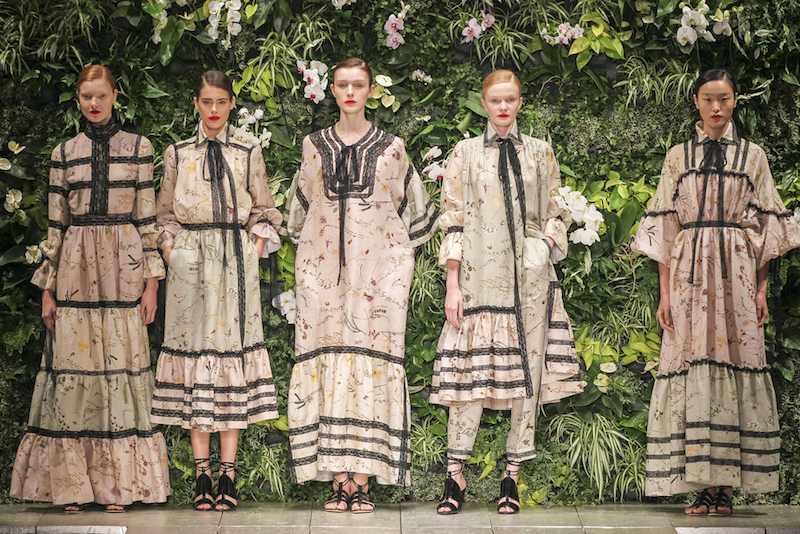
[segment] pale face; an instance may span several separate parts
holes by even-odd
[[[112,116],[113,104],[116,102],[118,91],[114,90],[106,80],[101,78],[95,80],[83,82],[76,92],[82,113],[92,124],[101,125],[107,123]]]
[[[484,97],[481,101],[489,116],[489,121],[497,132],[504,137],[509,133],[511,127],[516,119],[517,113],[522,106],[523,100],[517,85],[511,82],[506,82],[493,85],[487,90]]]
[[[731,119],[737,103],[736,96],[730,83],[726,80],[716,80],[705,83],[701,86],[694,98],[696,106],[700,113],[703,123],[703,131],[713,139],[720,139],[724,133],[728,123]]]
[[[235,97],[231,97],[226,90],[212,86],[206,85],[201,88],[200,96],[194,98],[195,107],[199,111],[206,135],[210,138],[215,138],[218,133],[220,133],[227,123],[230,113],[235,105]]]
[[[366,72],[359,68],[354,68],[340,68],[335,70],[332,84],[331,91],[340,109],[344,113],[354,113],[363,112],[366,102],[372,95],[374,91],[374,87]]]

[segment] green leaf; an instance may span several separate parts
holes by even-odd
[[[623,406],[619,396],[615,394],[616,395],[604,396],[602,399],[602,403],[613,411],[618,418],[622,418],[623,412]]]
[[[473,115],[472,111],[468,111],[465,115],[463,119],[458,123],[457,128],[462,134],[467,131],[472,121]]]
[[[158,98],[166,96],[169,96],[169,94],[158,88],[151,85],[149,85],[146,90],[141,93],[141,97],[152,99],[153,98]]]
[[[562,163],[558,165],[561,172],[567,175],[577,179],[578,178],[575,172],[569,167],[565,164]]]
[[[62,103],[69,100],[73,97],[74,93],[69,91],[65,92],[64,92],[59,95],[59,103]]]
[[[582,71],[583,69],[588,63],[591,59],[592,55],[592,51],[587,49],[579,53],[576,59],[576,64],[578,71]]]
[[[11,263],[16,263],[24,261],[24,257],[26,246],[24,245],[16,245],[5,252],[0,258],[0,266],[2,266]]]
[[[185,29],[185,21],[182,19],[178,19],[174,16],[170,16],[165,27],[162,31],[162,40],[159,47],[159,60],[162,65],[166,65],[170,62],[176,46],[183,34]]]
[[[142,6],[142,10],[154,17],[156,17],[163,11],[164,7],[160,2],[154,2],[152,3],[148,2]]]
[[[602,393],[596,388],[590,391],[585,391],[582,393],[572,397],[571,404],[577,407],[588,406],[602,396]]]
[[[659,0],[656,18],[660,18],[666,15],[673,13],[679,2],[679,0]]]
[[[569,53],[571,55],[578,54],[588,49],[590,45],[590,39],[584,36],[577,39],[573,42],[570,48]]]
[[[255,14],[258,8],[258,6],[256,5],[250,4],[245,7],[245,16],[248,20],[249,19]]]
[[[252,23],[255,29],[257,29],[263,25],[266,21],[269,15],[272,10],[273,5],[275,4],[275,0],[258,0],[258,7],[253,17]]]
[[[295,146],[291,139],[277,124],[270,124],[267,128],[268,131],[272,133],[271,141],[285,147],[290,148],[295,148]]]
[[[648,410],[642,410],[630,417],[621,419],[620,424],[625,427],[630,428],[635,428],[644,431],[646,428],[648,420]]]
[[[30,175],[20,166],[16,164],[12,164],[11,168],[5,172],[19,179],[30,181],[36,180],[34,179],[36,178]]]
[[[460,102],[460,105],[467,108],[481,117],[488,118],[488,114],[485,109],[481,103],[481,93],[474,91],[468,91],[467,98]]]
[[[783,80],[791,85],[800,86],[800,82],[796,76],[792,73],[785,69],[780,75]]]
[[[209,45],[215,43],[215,41],[210,35],[207,30],[204,30],[199,33],[190,34],[202,44]]]
[[[780,371],[783,377],[786,381],[791,382],[795,373],[796,368],[794,363],[791,359],[787,359],[773,363],[772,366]]]
[[[439,423],[438,424],[430,425],[428,429],[432,434],[443,437],[447,435],[447,426],[443,424]]]
[[[426,105],[430,103],[435,99],[439,97],[443,91],[443,87],[437,87],[420,100],[417,105],[422,106]]]
[[[278,0],[278,1],[275,7],[276,11],[273,21],[273,28],[277,33],[281,33],[286,30],[289,26],[293,17],[293,15],[290,5],[284,0]]]

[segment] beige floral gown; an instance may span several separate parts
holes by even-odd
[[[43,289],[53,289],[57,304],[54,335],[48,336],[41,368],[37,374],[28,430],[19,447],[13,472],[10,495],[16,498],[65,504],[90,502],[127,505],[135,501],[165,502],[170,492],[166,446],[162,433],[154,429],[149,416],[153,386],[147,329],[140,318],[140,301],[146,278],[164,278],[164,266],[156,247],[155,208],[152,146],[146,137],[122,131],[113,119],[103,126],[88,125],[84,133],[57,146],[52,155],[49,191],[49,226],[47,240],[40,245],[46,261],[34,273],[33,283]]]
[[[564,258],[568,245],[566,232],[571,220],[569,212],[560,208],[552,196],[561,184],[558,165],[551,147],[545,142],[520,133],[515,122],[507,140],[519,159],[521,173],[518,181],[509,166],[508,177],[501,178],[500,145],[502,141],[490,123],[482,136],[460,141],[449,160],[443,182],[441,228],[446,234],[440,249],[439,262],[443,268],[450,259],[460,261],[459,284],[463,297],[464,317],[459,330],[446,321],[437,346],[430,402],[446,405],[482,399],[484,408],[510,409],[514,398],[538,397],[538,403],[549,403],[582,391],[572,331],[564,306],[553,262]],[[555,248],[551,251],[546,241],[548,236],[554,240]]]
[[[262,255],[266,256],[281,247],[277,232],[282,220],[269,191],[264,162],[260,147],[243,144],[228,136],[226,127],[213,141],[207,137],[201,122],[194,138],[169,146],[164,155],[164,179],[157,203],[158,221],[162,228],[161,247],[173,247],[169,257],[164,338],[158,361],[152,413],[154,422],[209,432],[246,428],[248,424],[278,417],[274,385],[263,334],[257,249],[251,240],[258,236],[267,239]]]
[[[333,473],[342,471],[374,474],[380,484],[408,485],[410,481],[410,427],[409,400],[403,361],[408,294],[414,267],[414,248],[430,239],[438,213],[414,168],[409,163],[402,139],[373,127],[354,145],[345,145],[332,128],[313,133],[304,140],[302,162],[289,193],[286,231],[297,245],[296,271],[296,361],[291,378],[289,398],[290,455],[293,481],[330,480]]]
[[[651,401],[647,435],[647,495],[670,495],[718,485],[740,487],[745,494],[777,491],[780,454],[779,422],[774,391],[765,355],[763,327],[758,326],[755,301],[757,270],[770,260],[800,245],[800,230],[778,196],[763,148],[739,137],[732,122],[719,142],[716,159],[714,143],[697,124],[697,136],[668,151],[656,193],[639,226],[632,248],[669,267],[670,306],[675,332],[664,331],[659,366]]]

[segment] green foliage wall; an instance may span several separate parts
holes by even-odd
[[[73,96],[75,77],[85,64],[103,62],[119,76],[117,114],[128,129],[146,134],[155,144],[157,184],[165,147],[192,134],[198,120],[190,98],[199,73],[214,67],[232,74],[240,104],[259,120],[245,127],[250,135],[272,138],[263,151],[276,201],[280,202],[298,165],[302,136],[335,122],[338,112],[331,96],[309,100],[296,61],[334,63],[351,56],[364,57],[382,77],[378,97],[370,102],[369,119],[405,139],[412,162],[421,170],[432,163],[441,164],[458,139],[481,134],[485,120],[478,93],[483,76],[494,68],[512,68],[522,80],[525,105],[518,116],[522,130],[553,144],[566,185],[581,192],[604,213],[599,240],[589,246],[574,242],[559,270],[583,365],[585,393],[540,410],[537,459],[522,468],[522,496],[525,503],[559,504],[642,499],[646,416],[661,340],[654,312],[658,302],[657,277],[648,259],[631,254],[627,244],[656,185],[666,149],[692,135],[696,116],[689,92],[699,71],[716,65],[732,68],[741,82],[737,121],[741,132],[766,149],[775,179],[788,209],[800,208],[800,92],[797,32],[800,25],[800,1],[720,0],[680,3],[676,0],[443,0],[230,0],[223,3],[199,0],[8,0],[0,4],[0,192],[7,202],[0,212],[0,421],[0,500],[7,499],[13,455],[25,429],[33,380],[39,364],[43,334],[38,293],[28,282],[36,263],[36,247],[47,227],[46,198],[49,153],[57,143],[78,133],[83,122]],[[412,488],[377,488],[379,499],[438,499],[443,479],[447,412],[427,402],[436,340],[444,320],[442,272],[435,266],[440,235],[418,251],[409,308],[406,365],[414,409]],[[792,379],[800,356],[800,255],[796,250],[774,264],[771,275],[772,315],[767,331],[782,420],[782,489],[774,494],[749,498],[756,502],[796,503],[800,483],[800,379]],[[286,469],[286,417],[248,428],[240,441],[238,485],[246,497],[263,500],[321,500],[330,490],[323,484],[290,485]],[[282,414],[293,358],[293,328],[270,301],[293,284],[293,250],[287,242],[278,254],[262,263],[264,327]],[[487,411],[467,470],[470,500],[496,500],[509,414]],[[194,468],[186,432],[167,428],[175,502],[189,502]],[[436,200],[440,186],[434,167],[425,183]],[[150,330],[155,361],[163,317]],[[426,159],[437,146],[443,154]]]

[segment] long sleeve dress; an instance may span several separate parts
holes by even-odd
[[[414,266],[414,248],[430,239],[438,213],[414,167],[409,164],[402,139],[373,127],[358,142],[346,146],[331,127],[304,138],[302,163],[290,190],[286,231],[296,244],[296,359],[289,390],[290,461],[292,481],[330,480],[335,472],[373,473],[381,484],[408,485],[410,481],[410,407],[403,361],[408,297]]]
[[[251,239],[257,236],[268,239],[261,255],[265,256],[281,247],[277,231],[283,219],[270,194],[261,148],[243,144],[228,136],[227,127],[213,139],[208,139],[201,122],[194,138],[169,146],[164,155],[164,179],[157,203],[158,222],[162,229],[161,248],[172,247],[168,270],[164,339],[158,361],[152,414],[154,422],[210,432],[247,428],[247,424],[278,417],[274,384],[263,334],[257,250]]]
[[[154,429],[149,416],[153,385],[147,329],[140,318],[140,303],[146,278],[164,278],[164,266],[156,247],[155,204],[152,146],[146,137],[121,131],[118,123],[112,119],[105,125],[96,127],[90,123],[82,134],[57,146],[52,155],[49,188],[49,226],[47,240],[40,245],[45,259],[33,276],[33,283],[44,290],[53,290],[57,305],[54,335],[48,334],[40,371],[36,378],[28,430],[19,447],[13,471],[10,496],[21,499],[53,502],[58,505],[90,502],[127,505],[135,502],[165,502],[170,492],[166,446],[162,433]]]
[[[515,122],[507,139],[500,139],[490,122],[484,135],[458,142],[450,159],[443,181],[440,227],[446,234],[440,249],[439,264],[445,268],[449,259],[460,261],[459,284],[463,297],[464,317],[459,330],[446,321],[437,346],[430,402],[446,405],[482,399],[484,408],[510,409],[514,398],[538,397],[538,404],[549,403],[582,391],[572,330],[563,303],[560,286],[552,263],[564,258],[568,247],[567,229],[571,221],[569,212],[560,208],[552,195],[561,185],[559,170],[552,148],[544,141],[520,134]],[[519,175],[511,171],[512,149],[520,163]],[[551,252],[545,239],[549,235],[556,245]]]
[[[639,226],[632,248],[669,267],[669,299],[675,332],[664,331],[659,366],[651,401],[647,434],[647,495],[671,495],[718,485],[740,487],[744,493],[760,493],[778,490],[780,447],[779,420],[769,366],[766,362],[763,327],[758,327],[755,300],[757,286],[756,271],[769,261],[800,245],[800,229],[778,196],[763,148],[739,137],[732,122],[716,145],[697,124],[697,136],[668,151],[656,193]]]

